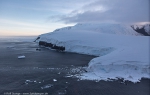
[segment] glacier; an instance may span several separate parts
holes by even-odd
[[[89,72],[81,73],[82,74],[75,76],[81,79],[90,80],[106,80],[113,79],[122,78],[126,80],[134,82],[138,82],[143,78],[150,78],[150,73],[149,46],[150,37],[148,36],[143,36],[140,34],[134,31],[130,26],[131,25],[114,24],[110,23],[100,23],[98,24],[78,24],[74,26],[67,27],[58,29],[52,32],[40,35],[38,40],[37,41],[37,42],[42,41],[65,47],[65,52],[73,52],[83,54],[93,55],[97,56],[97,57],[91,60],[88,64],[87,71]]]

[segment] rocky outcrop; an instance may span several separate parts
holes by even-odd
[[[59,51],[65,51],[65,47],[61,46],[56,46],[55,44],[44,42],[46,41],[39,41],[39,45],[47,47],[58,50]]]
[[[136,29],[132,24],[131,28],[132,26],[132,29],[139,33],[144,35],[145,36],[150,36],[150,34],[147,33],[145,29],[145,26],[142,26],[140,29],[137,25]]]

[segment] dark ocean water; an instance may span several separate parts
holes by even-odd
[[[37,37],[38,36],[0,36],[0,42],[33,42]]]
[[[131,82],[128,82],[122,83],[122,80],[110,81],[109,82],[105,81],[101,81],[97,82],[98,81],[81,80],[75,77],[68,77],[83,72],[85,72],[84,68],[88,67],[88,62],[96,56],[92,56],[72,53],[60,52],[54,50],[50,50],[46,48],[42,47],[39,47],[38,44],[33,42],[36,38],[37,37],[1,37],[0,40],[0,95],[150,95],[150,80],[146,79],[142,79],[140,83],[135,84]],[[18,59],[19,55],[23,55],[26,57],[23,59]],[[35,50],[38,48],[42,49],[39,51]]]

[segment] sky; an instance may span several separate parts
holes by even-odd
[[[0,36],[34,36],[49,32],[51,32],[58,28],[69,26],[72,26],[78,23],[101,23],[105,22],[109,23],[113,23],[134,24],[145,24],[150,22],[150,1],[148,0],[0,0]]]

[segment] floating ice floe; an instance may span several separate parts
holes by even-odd
[[[42,87],[41,88],[41,89],[45,89],[49,88],[53,86],[53,84],[48,84]]]
[[[68,74],[64,77],[73,77],[75,75]]]
[[[38,82],[36,80],[33,82]]]
[[[18,59],[22,59],[26,57],[23,55],[22,56],[18,56]]]
[[[36,80],[32,81],[33,80],[27,80],[26,79],[25,84],[34,83],[36,83]]]
[[[54,79],[52,80],[55,82],[58,80]]]
[[[24,81],[27,82],[32,82],[34,81],[28,80]]]

